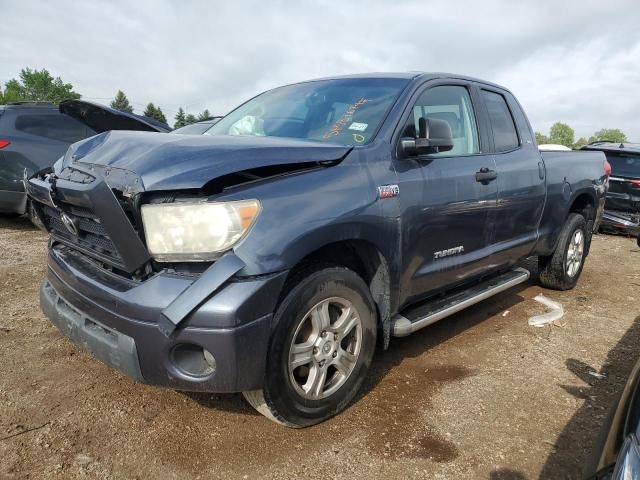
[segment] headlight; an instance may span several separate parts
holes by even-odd
[[[630,480],[640,478],[640,453],[638,450],[638,445],[635,438],[635,435],[631,434],[626,439],[618,456],[613,476],[611,478],[614,480]]]
[[[145,232],[147,246],[152,256],[159,261],[206,261],[213,260],[240,240],[250,228],[259,214],[261,206],[258,200],[244,200],[228,202],[172,203],[142,205],[141,211]]]

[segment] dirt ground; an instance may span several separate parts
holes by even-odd
[[[239,395],[188,394],[139,385],[96,361],[59,334],[42,315],[38,306],[38,286],[45,272],[46,236],[21,219],[0,219],[0,478],[159,478],[200,479],[229,478],[252,479],[405,478],[468,479],[578,478],[607,411],[640,353],[640,253],[633,239],[597,235],[578,286],[569,292],[546,291],[532,283],[516,288],[406,338],[393,339],[389,351],[379,353],[362,394],[343,414],[319,426],[302,430],[284,429],[254,412]],[[527,326],[527,317],[545,310],[532,298],[540,292],[563,304],[566,314],[558,326],[535,328]]]

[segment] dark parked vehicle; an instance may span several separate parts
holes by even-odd
[[[635,480],[640,479],[640,361],[634,367],[624,388],[617,402],[610,411],[594,451],[586,468],[585,477],[591,480]]]
[[[117,111],[101,105],[79,100],[69,100],[61,103],[59,107],[49,103],[25,102],[0,106],[0,212],[23,214],[29,209],[24,188],[25,171],[30,175],[44,168],[49,167],[66,152],[70,144],[104,131],[123,129],[163,132],[169,132],[169,127],[151,119]]]
[[[204,134],[223,117],[217,115],[216,117],[212,117],[206,120],[183,126],[172,131],[171,133],[178,134],[182,134],[199,135]]]
[[[392,336],[404,336],[528,279],[529,271],[515,267],[524,257],[539,256],[540,282],[549,288],[570,289],[576,284],[602,211],[607,185],[603,152],[539,152],[525,114],[510,91],[493,84],[460,76],[409,73],[353,76],[312,81],[278,88],[259,95],[231,112],[202,136],[151,135],[133,132],[110,132],[73,145],[62,160],[29,181],[29,193],[51,234],[47,277],[41,288],[42,310],[61,331],[107,363],[139,381],[184,390],[242,393],[259,412],[287,426],[300,427],[317,423],[344,409],[363,383],[378,343],[386,348]]]
[[[610,233],[620,233],[638,237],[638,242],[640,247],[640,144],[632,143],[595,142],[583,147],[582,150],[600,151],[604,152],[612,170],[610,178],[610,185],[605,204],[605,210],[601,224],[601,230]]]

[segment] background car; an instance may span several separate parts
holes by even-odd
[[[80,100],[69,100],[61,102],[59,106],[50,103],[24,102],[0,106],[0,213],[9,214],[22,214],[31,212],[24,189],[23,181],[25,174],[29,175],[50,166],[65,153],[69,145],[80,140],[108,130],[136,130],[160,132],[170,132],[170,126],[149,118],[122,112],[97,104]]]
[[[591,462],[586,468],[584,477],[590,480],[603,480],[640,479],[640,360],[634,367],[619,399],[610,411],[593,454],[590,458]]]
[[[220,120],[223,116],[215,116],[203,121],[187,125],[174,130],[170,133],[179,134],[184,134],[199,135],[203,134],[207,131]]]
[[[612,170],[610,178],[610,185],[606,200],[605,209],[600,229],[606,232],[627,234],[633,236],[640,236],[640,143],[631,143],[595,142],[581,148],[585,150],[598,150],[604,152]]]

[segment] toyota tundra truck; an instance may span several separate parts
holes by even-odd
[[[346,408],[361,386],[376,352],[383,354],[392,337],[402,337],[527,280],[531,273],[518,265],[527,257],[537,257],[540,284],[560,291],[576,286],[602,213],[610,171],[602,151],[540,152],[523,110],[512,93],[498,85],[458,75],[405,73],[345,76],[305,82],[268,90],[239,106],[201,136],[109,131],[74,144],[54,166],[29,178],[27,190],[50,235],[47,273],[39,294],[43,312],[63,334],[107,364],[139,382],[187,391],[242,392],[250,404],[270,419],[292,428],[317,424]]]

